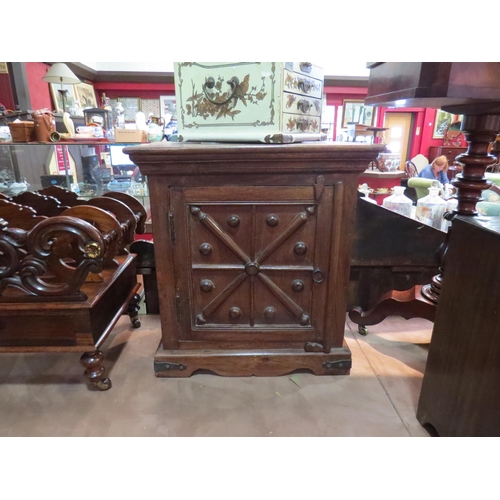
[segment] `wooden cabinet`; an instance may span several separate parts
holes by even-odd
[[[500,383],[500,339],[498,334],[500,326],[498,305],[500,293],[500,270],[497,250],[500,243],[500,217],[458,217],[453,220],[449,235],[449,246],[446,256],[442,285],[417,412],[417,417],[422,425],[432,425],[439,436],[457,437],[476,436],[500,436],[500,399],[498,395],[498,387]],[[471,256],[473,256],[473,264],[471,269]]]
[[[436,147],[429,147],[429,162],[431,162],[437,157],[443,155],[447,157],[449,166],[447,173],[448,179],[451,180],[459,173],[462,171],[462,166],[455,162],[455,158],[459,155],[466,152],[467,148],[454,147],[444,146],[440,146]]]
[[[175,377],[188,376],[201,369],[224,375],[240,376],[259,375],[282,375],[298,369],[307,369],[317,374],[348,374],[352,356],[344,340],[344,332],[350,256],[359,175],[385,146],[381,145],[334,145],[330,143],[310,143],[283,145],[162,143],[127,148],[126,152],[149,179],[162,331],[162,340],[155,356],[155,375]]]
[[[443,155],[447,157],[449,165],[452,166],[454,163],[457,156],[467,151],[467,147],[460,147],[438,146],[434,146],[429,148],[429,164],[437,157]]]

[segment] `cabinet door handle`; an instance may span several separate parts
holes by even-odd
[[[177,322],[180,323],[181,319],[181,297],[178,291],[177,292],[175,298],[175,302],[176,314]]]
[[[235,76],[226,82],[231,88],[231,92],[228,98],[221,101],[217,101],[211,98],[211,97],[207,91],[207,87],[210,90],[215,87],[215,80],[213,77],[209,77],[206,81],[202,86],[203,91],[207,100],[216,105],[222,106],[230,102],[234,98],[239,86],[239,79]]]
[[[299,64],[300,68],[303,72],[310,73],[312,68],[312,63],[310,62],[300,62]]]
[[[321,269],[317,268],[318,269],[315,269],[312,275],[312,278],[314,282],[319,283],[323,282],[325,278],[325,274],[324,273]]]
[[[312,90],[313,86],[311,81],[307,79],[301,78],[298,81],[298,88],[304,92],[306,93],[310,93]]]
[[[173,213],[169,212],[168,217],[168,221],[170,234],[172,243],[176,242],[175,241],[175,226],[174,217]]]

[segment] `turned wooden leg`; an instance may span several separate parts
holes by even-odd
[[[138,313],[140,309],[140,302],[141,298],[139,294],[135,294],[131,300],[128,306],[127,312],[130,318],[133,328],[138,328],[141,326],[141,322],[139,318]]]
[[[455,159],[463,166],[463,171],[450,182],[456,187],[457,191],[455,196],[458,202],[457,209],[445,216],[453,225],[453,218],[457,215],[474,216],[478,214],[476,204],[482,200],[481,195],[491,184],[484,175],[487,167],[493,164],[497,161],[496,157],[488,152],[494,142],[500,130],[500,115],[465,115],[462,125],[462,131],[468,143],[468,150]],[[443,278],[442,276],[445,258],[448,247],[449,233],[443,245],[439,250],[438,259],[441,273],[433,278],[431,283],[422,287],[422,295],[437,306]]]
[[[477,215],[476,203],[482,200],[481,193],[491,184],[484,175],[486,168],[497,161],[496,157],[488,153],[490,147],[496,139],[497,135],[500,130],[500,115],[465,115],[462,124],[462,131],[468,143],[468,148],[466,152],[460,155],[456,159],[463,167],[462,173],[458,174],[451,182],[457,189],[456,198],[458,202],[457,208],[445,217],[452,223],[445,241],[438,250],[437,257],[440,273],[433,278],[431,283],[423,286],[418,286],[404,292],[392,291],[382,296],[374,307],[368,311],[364,311],[358,306],[349,312],[349,319],[359,325],[358,332],[363,335],[367,333],[366,326],[381,323],[388,315],[398,315],[407,319],[419,317],[434,321],[435,314],[439,299],[445,265],[445,259],[448,248],[449,234],[453,227],[453,218],[457,215],[473,216]]]
[[[105,391],[110,389],[112,385],[110,379],[103,377],[105,369],[102,365],[102,363],[104,356],[102,352],[98,350],[90,352],[84,352],[80,359],[80,362],[86,369],[84,373],[88,378],[92,384],[96,386],[101,390]]]

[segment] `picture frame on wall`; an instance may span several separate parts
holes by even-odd
[[[460,116],[438,109],[436,113],[432,138],[435,139],[443,139],[447,131],[452,123],[460,120]]]
[[[61,90],[61,84],[49,83],[51,97],[56,113],[63,113],[63,108],[62,96],[59,90]],[[62,90],[65,90],[66,92],[65,102],[67,111],[74,106],[74,101],[77,99],[75,91],[75,86],[71,84],[62,84]]]
[[[176,103],[176,99],[174,95],[170,95],[166,96],[160,96],[160,116],[164,118],[166,124],[168,124],[172,119],[175,120],[177,119]]]
[[[160,117],[160,104],[158,99],[141,99],[140,105],[141,109],[140,109],[144,114],[147,121],[150,116]]]
[[[343,100],[342,128],[346,128],[349,123],[355,123],[359,125],[369,126],[373,126],[375,113],[374,107],[365,105],[364,100]]]
[[[116,101],[120,101],[125,111],[124,116],[126,124],[127,123],[135,122],[136,118],[136,114],[141,110],[141,102],[140,98],[136,97],[118,97]]]
[[[82,82],[74,85],[77,98],[79,102],[82,109],[87,108],[96,108],[98,107],[94,89],[93,84]]]

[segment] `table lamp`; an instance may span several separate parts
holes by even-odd
[[[60,83],[61,87],[58,91],[61,95],[62,102],[63,106],[63,112],[66,112],[65,105],[66,107],[66,102],[65,97],[67,90],[63,89],[63,84],[76,84],[81,82],[76,75],[72,72],[66,64],[62,63],[54,63],[42,79],[44,81],[50,83]]]

